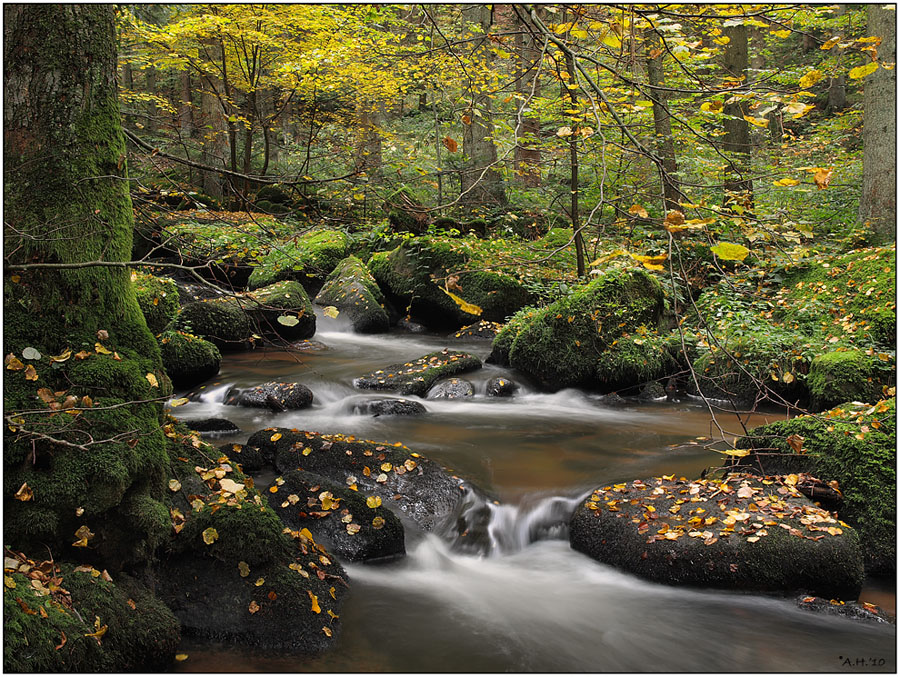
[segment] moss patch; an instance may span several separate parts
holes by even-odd
[[[237,351],[246,349],[250,345],[253,328],[248,314],[249,304],[230,298],[213,299],[197,301],[184,306],[172,326],[174,330],[193,334],[211,342],[221,351]]]
[[[267,286],[283,280],[297,280],[308,289],[317,287],[347,254],[349,245],[348,237],[343,232],[328,230],[315,230],[289,240],[281,242],[262,256],[250,276],[248,283],[250,290]]]
[[[817,411],[833,407],[843,402],[851,401],[872,402],[881,399],[884,386],[890,385],[895,382],[895,361],[889,354],[869,355],[859,350],[839,350],[820,355],[812,360],[807,381],[810,393],[812,408]]]
[[[179,298],[177,286],[170,278],[158,278],[148,274],[132,273],[132,280],[135,290],[136,297],[149,329],[154,334],[159,334],[176,315],[179,309]]]
[[[283,281],[247,293],[247,297],[254,303],[248,304],[251,318],[262,333],[269,336],[276,336],[289,341],[308,339],[316,333],[316,317],[307,293],[300,283],[293,281]]]

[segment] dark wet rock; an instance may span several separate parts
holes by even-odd
[[[642,386],[638,395],[638,399],[644,401],[655,401],[667,398],[667,393],[664,387],[657,381],[650,381]]]
[[[252,343],[251,336],[253,332],[252,325],[245,307],[246,301],[242,303],[231,297],[198,301],[184,305],[180,313],[171,326],[175,330],[194,334],[211,342],[221,351],[238,351],[247,349]]]
[[[312,340],[303,340],[291,343],[290,347],[291,349],[303,352],[313,352],[327,350],[328,346],[320,341]]]
[[[269,382],[255,387],[244,389],[233,389],[227,394],[224,404],[230,405],[265,408],[275,411],[302,409],[311,406],[313,399],[313,394],[306,386],[296,383]]]
[[[223,418],[208,418],[204,419],[185,419],[181,421],[192,430],[208,434],[226,434],[240,432],[240,428],[232,422]]]
[[[397,323],[397,327],[402,329],[410,333],[424,333],[428,329],[423,325],[406,318],[402,318]]]
[[[232,461],[240,465],[244,473],[250,473],[274,467],[274,457],[270,454],[264,454],[259,448],[247,445],[235,444],[227,444],[219,446],[218,450]]]
[[[361,333],[377,333],[386,332],[389,327],[389,316],[385,308],[385,299],[375,280],[363,262],[354,256],[350,256],[340,262],[328,277],[324,285],[315,299],[316,304],[322,306],[334,306],[343,315],[349,318],[354,331]]]
[[[844,602],[844,601],[813,596],[802,596],[797,598],[796,603],[799,608],[813,612],[839,616],[856,620],[861,620],[884,624],[895,624],[897,620],[876,605],[870,603]]]
[[[492,397],[512,397],[519,388],[519,385],[510,379],[503,377],[494,377],[489,380],[486,385],[486,395]]]
[[[856,599],[864,579],[862,554],[857,533],[808,500],[793,485],[775,477],[764,480],[753,475],[734,473],[722,480],[694,480],[654,478],[598,488],[574,513],[570,526],[570,542],[573,548],[605,563],[660,583],[755,591],[806,592],[831,598]]]
[[[628,404],[626,400],[616,393],[612,392],[601,396],[596,400],[605,406],[614,407],[624,407]]]
[[[467,353],[445,350],[428,354],[417,359],[403,364],[393,364],[362,377],[355,379],[353,383],[356,388],[393,391],[406,395],[424,395],[434,383],[443,378],[481,368],[481,360]]]
[[[430,389],[427,395],[427,399],[433,400],[438,399],[462,399],[474,396],[474,385],[465,379],[451,378],[438,383]]]
[[[384,399],[380,400],[373,400],[358,404],[354,406],[353,414],[365,414],[375,416],[401,416],[420,415],[427,412],[425,406],[419,402],[402,399]]]
[[[384,501],[393,500],[397,508],[425,529],[430,530],[451,516],[462,493],[460,480],[447,474],[440,466],[403,446],[361,440],[341,435],[323,435],[311,432],[295,432],[286,428],[267,428],[251,435],[247,443],[275,456],[276,468],[282,473],[300,469],[321,475],[340,485],[344,485],[351,476],[362,494],[380,496]]]
[[[463,327],[450,336],[457,339],[481,338],[493,340],[501,329],[503,325],[497,322],[493,322],[483,320]]]
[[[404,531],[401,522],[383,503],[381,497],[365,495],[351,488],[357,482],[351,482],[352,477],[340,485],[320,475],[297,470],[287,472],[280,478],[282,483],[275,482],[270,486],[267,495],[270,503],[286,525],[297,530],[308,528],[316,542],[323,545],[340,557],[352,561],[363,561],[393,559],[405,555]]]

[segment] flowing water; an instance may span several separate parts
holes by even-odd
[[[388,564],[345,564],[352,582],[341,616],[343,631],[334,649],[320,657],[278,656],[186,638],[181,651],[190,654],[177,670],[200,672],[445,672],[554,671],[669,672],[725,672],[896,671],[895,628],[800,611],[791,599],[681,588],[650,583],[601,564],[569,548],[565,521],[585,494],[598,485],[662,474],[695,476],[722,457],[691,440],[719,434],[705,405],[694,401],[633,403],[621,408],[604,405],[598,397],[574,389],[543,394],[509,370],[490,365],[462,377],[475,384],[476,397],[466,400],[422,400],[429,412],[419,417],[375,417],[364,413],[364,402],[392,395],[354,389],[352,379],[394,362],[404,362],[445,347],[487,357],[490,342],[401,333],[365,337],[342,330],[340,322],[319,315],[316,339],[326,347],[301,353],[266,350],[225,357],[217,382],[205,388],[200,400],[174,410],[181,418],[225,417],[243,430],[215,442],[243,442],[260,427],[281,426],[403,443],[481,488],[485,494],[461,506],[461,521],[482,525],[474,547],[459,547],[456,531],[424,533],[406,520],[408,556]],[[280,413],[224,406],[221,402],[228,387],[254,385],[270,380],[303,382],[315,393],[311,409]],[[523,386],[512,399],[486,398],[483,384],[498,374],[513,378]],[[894,585],[872,582],[862,597],[894,611]],[[732,434],[741,434],[736,416],[717,414],[718,423]],[[756,414],[747,425],[758,425],[785,414]]]

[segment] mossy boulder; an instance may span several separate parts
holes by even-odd
[[[887,353],[869,354],[859,350],[845,350],[826,353],[815,357],[811,362],[807,379],[812,410],[821,411],[847,401],[873,402],[881,399],[883,387],[895,383],[895,359]]]
[[[177,314],[180,306],[178,288],[173,280],[140,273],[132,273],[132,279],[136,297],[147,324],[148,329],[155,335],[161,333]]]
[[[194,387],[215,376],[219,371],[221,363],[221,354],[218,348],[212,343],[192,334],[180,331],[170,330],[162,333],[158,338],[164,368],[176,388],[183,389]]]
[[[272,184],[261,187],[257,193],[257,203],[261,200],[283,205],[291,203],[291,196],[286,192],[282,186],[276,184]]]
[[[540,309],[536,307],[526,306],[515,313],[498,331],[492,343],[492,351],[486,362],[509,366],[509,354],[513,343],[523,328],[534,318],[538,315]]]
[[[270,503],[286,525],[297,530],[308,528],[315,539],[340,557],[350,561],[363,561],[393,559],[405,555],[404,531],[400,520],[384,506],[380,497],[363,495],[355,490],[356,483],[339,485],[320,475],[296,470],[284,473],[280,482],[274,482],[268,489]]]
[[[232,389],[227,393],[224,404],[229,405],[263,408],[279,411],[303,409],[311,406],[313,399],[313,394],[310,389],[299,383],[270,382],[253,387],[242,389]]]
[[[295,281],[282,281],[247,293],[249,311],[251,319],[260,332],[266,336],[277,337],[289,341],[308,339],[314,335],[316,330],[316,317],[307,293],[301,284]]]
[[[746,459],[749,468],[759,464],[769,473],[788,473],[807,472],[825,481],[836,480],[844,501],[838,515],[858,531],[864,552],[867,569],[876,572],[894,572],[896,566],[896,399],[890,399],[863,406],[846,403],[819,416],[803,416],[754,428],[749,435],[739,440],[737,446],[758,451]],[[793,446],[799,443],[802,453],[796,453]]]
[[[203,442],[182,425],[171,422],[165,426],[170,442],[172,462],[168,498],[171,526],[176,532],[161,555],[155,583],[159,596],[177,616],[185,633],[217,640],[227,640],[259,648],[314,653],[330,647],[339,631],[338,611],[347,587],[346,575],[334,556],[304,533],[290,530],[231,459]]]
[[[570,542],[573,548],[603,562],[656,582],[679,585],[762,592],[808,593],[841,599],[856,600],[864,578],[862,554],[856,532],[810,502],[793,485],[779,477],[760,478],[749,474],[733,473],[722,479],[653,478],[597,488],[574,513],[570,525]]]
[[[488,397],[510,397],[514,396],[515,392],[519,390],[520,386],[510,379],[502,377],[494,377],[488,381],[485,388],[485,392]]]
[[[197,301],[185,305],[173,323],[172,329],[201,337],[212,343],[222,352],[233,352],[247,349],[252,343],[253,326],[248,313],[250,306],[246,301],[242,302],[231,297]]]
[[[530,376],[543,386],[553,390],[576,386],[592,386],[614,390],[625,385],[636,385],[643,380],[660,376],[666,362],[656,354],[652,343],[646,342],[646,349],[635,341],[657,332],[662,325],[665,307],[663,291],[659,282],[646,271],[634,269],[614,269],[602,275],[569,296],[529,315],[517,316],[513,328],[498,335],[494,345],[504,346],[512,333],[516,333],[509,348],[509,364]],[[617,359],[618,343],[631,351],[629,355]]]
[[[267,286],[283,280],[299,281],[310,294],[319,289],[326,277],[348,253],[349,239],[343,232],[330,230],[313,230],[283,242],[261,257],[258,264],[249,277],[248,286],[251,290]]]
[[[330,274],[315,300],[316,304],[322,306],[334,306],[343,315],[349,318],[354,331],[361,333],[378,333],[387,331],[390,323],[388,313],[385,309],[385,298],[373,276],[363,262],[354,256],[350,256],[341,261]]]
[[[473,270],[471,242],[446,238],[421,237],[400,245],[390,252],[380,252],[373,255],[369,262],[369,268],[390,302],[398,308],[406,309],[414,319],[432,328],[444,329],[474,323],[480,318],[491,321],[501,322],[525,305],[532,296],[518,280],[504,273],[485,270]],[[461,303],[454,299],[450,294],[457,296]]]
[[[363,389],[394,391],[400,394],[424,396],[435,382],[443,378],[481,368],[481,359],[466,353],[446,349],[431,353],[406,363],[390,365],[353,380],[353,386]]]
[[[431,530],[441,525],[452,516],[465,488],[460,480],[449,475],[435,463],[411,451],[400,443],[393,444],[359,440],[351,436],[298,432],[285,428],[268,428],[251,435],[246,445],[258,447],[263,454],[274,456],[276,467],[282,474],[299,469],[320,475],[339,485],[355,484],[363,496],[378,495],[389,509],[402,512],[426,530]]]

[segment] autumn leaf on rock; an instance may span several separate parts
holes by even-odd
[[[373,509],[377,508],[382,505],[382,499],[377,496],[370,496],[366,498],[366,503],[368,507]]]
[[[33,492],[26,482],[22,484],[18,491],[14,495],[15,499],[23,502],[33,500]]]
[[[156,376],[152,373],[148,372],[145,376],[146,379],[151,386],[156,388],[160,387]]]
[[[318,603],[318,597],[314,594],[311,591],[307,590],[311,603],[311,610],[317,614],[321,613],[321,609]]]
[[[251,601],[248,607],[248,610],[250,614],[255,614],[260,608],[259,604],[255,601]]]
[[[216,529],[212,527],[209,527],[202,532],[202,540],[206,545],[210,545],[215,542],[218,538],[218,534]]]

